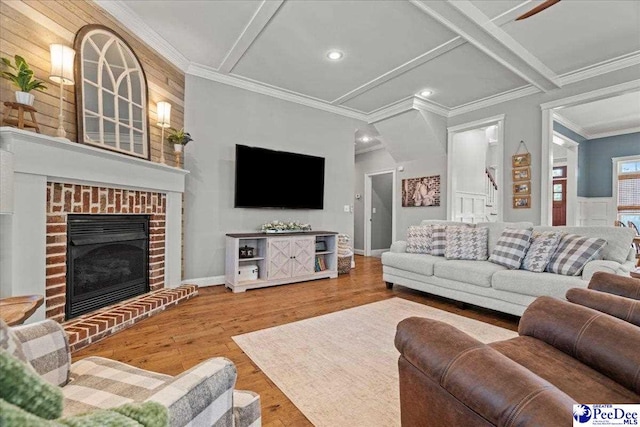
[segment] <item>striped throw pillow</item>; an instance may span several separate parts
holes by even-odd
[[[557,249],[551,258],[546,270],[548,272],[570,276],[579,276],[581,273],[586,263],[597,258],[602,250],[608,244],[606,240],[598,238],[589,238],[573,234],[567,234],[563,236]]]
[[[432,230],[431,226],[410,226],[407,233],[407,244],[406,251],[407,253],[430,254]]]
[[[438,256],[444,256],[447,242],[446,237],[446,233],[447,225],[432,225],[431,251],[431,255]]]
[[[496,245],[489,258],[490,262],[512,269],[519,269],[524,258],[531,243],[532,229],[510,229],[506,228],[502,233]]]

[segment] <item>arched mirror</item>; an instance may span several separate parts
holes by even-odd
[[[146,78],[140,62],[128,44],[118,35],[106,27],[98,25],[89,25],[84,27],[77,33],[74,46],[76,51],[75,84],[78,138],[78,142],[92,145],[134,156],[149,159],[149,144]]]

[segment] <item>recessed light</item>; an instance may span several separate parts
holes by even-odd
[[[423,97],[428,97],[434,93],[430,90],[424,90],[420,92],[420,96]]]
[[[363,142],[367,143],[371,141],[371,138],[367,136],[365,136],[362,138],[362,142]]]
[[[344,55],[343,53],[337,50],[332,50],[327,53],[327,58],[329,58],[331,60],[336,61],[342,59]]]

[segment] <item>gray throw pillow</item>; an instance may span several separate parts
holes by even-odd
[[[465,227],[456,227],[450,226],[446,228],[446,242],[445,259],[468,260],[487,260],[488,256],[488,228],[484,227],[477,228]]]
[[[546,231],[542,232],[534,232],[532,236],[532,242],[522,263],[521,269],[533,272],[544,272],[550,260],[557,248],[564,233],[561,231]]]
[[[428,254],[430,253],[431,247],[432,230],[431,226],[410,226],[407,233],[407,244],[406,251],[407,253]]]

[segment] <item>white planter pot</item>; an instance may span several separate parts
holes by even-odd
[[[183,152],[183,147],[185,147],[181,144],[174,144],[174,151],[177,152]]]
[[[18,103],[27,105],[32,106],[35,98],[33,94],[25,92],[20,91],[16,91],[15,94],[17,104]]]

